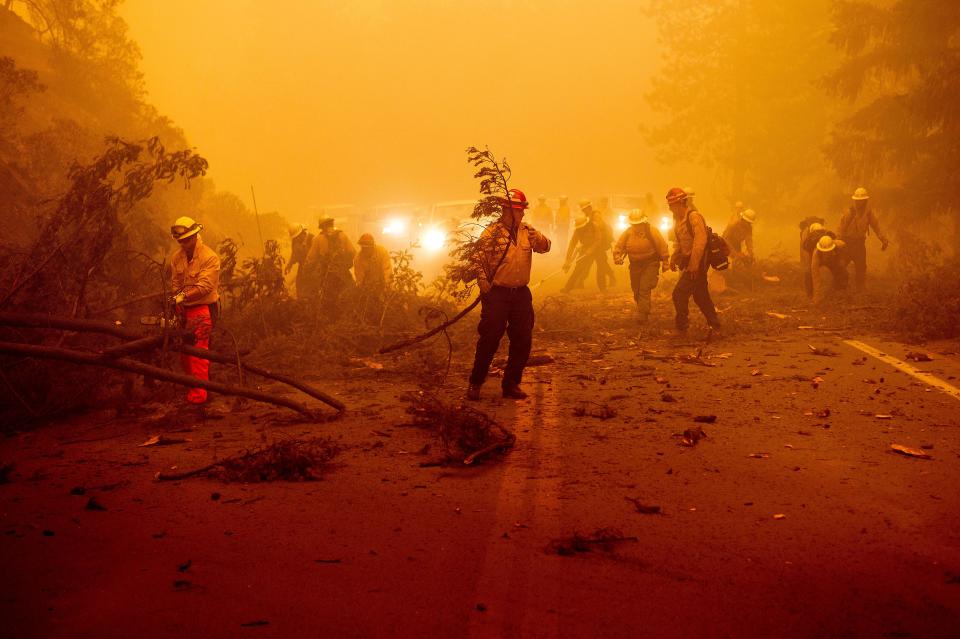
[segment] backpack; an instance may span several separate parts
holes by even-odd
[[[707,240],[704,257],[708,265],[716,270],[726,270],[729,266],[729,262],[730,248],[726,241],[719,235],[713,231],[711,227],[706,226]],[[691,236],[695,235],[687,213],[686,222]]]

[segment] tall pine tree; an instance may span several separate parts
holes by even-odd
[[[664,65],[647,98],[652,107],[665,115],[663,120],[646,129],[646,138],[666,162],[683,158],[715,169],[718,180],[729,185],[725,192],[730,201],[744,200],[761,211],[806,211],[823,204],[823,184],[827,176],[822,157],[834,103],[816,83],[837,64],[838,54],[830,45],[830,0],[811,0],[804,2],[771,2],[767,0],[650,0],[649,11],[658,22]]]
[[[828,146],[828,156],[836,170],[852,186],[867,185],[882,208],[900,213],[893,220],[952,220],[954,253],[960,255],[960,142],[960,3],[955,0],[899,0],[882,8],[875,3],[843,1],[836,3],[834,43],[848,55],[845,62],[826,79],[827,86],[856,105],[853,114],[838,124]]]

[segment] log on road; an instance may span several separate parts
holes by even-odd
[[[0,353],[71,362],[77,364],[104,367],[138,374],[186,386],[199,388],[225,395],[239,396],[291,409],[312,420],[324,420],[323,416],[304,405],[288,399],[249,389],[196,378],[188,375],[174,372],[135,360],[124,358],[105,358],[98,354],[59,348],[9,342],[0,342]]]

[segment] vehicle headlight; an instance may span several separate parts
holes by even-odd
[[[382,231],[384,235],[388,235],[399,236],[404,234],[407,232],[408,224],[407,220],[398,218],[397,218],[387,220],[384,224]]]
[[[667,233],[673,226],[673,222],[669,216],[663,216],[660,221],[659,228],[662,233]]]
[[[435,252],[443,249],[446,243],[447,235],[443,230],[435,228],[429,228],[423,234],[420,243],[423,248],[430,252]]]

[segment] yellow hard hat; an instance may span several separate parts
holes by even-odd
[[[203,227],[193,219],[187,216],[183,216],[176,219],[171,228],[171,234],[173,238],[179,241],[190,237],[199,233]]]
[[[637,225],[647,223],[648,219],[646,215],[644,215],[640,209],[632,209],[628,216],[628,220],[629,224],[633,225]]]
[[[303,224],[298,223],[296,224],[292,224],[289,228],[289,235],[292,240],[302,234],[306,229]]]
[[[823,225],[817,222],[814,222],[808,227],[808,231],[811,233],[824,229]]]
[[[576,218],[574,224],[575,222],[575,228],[577,229],[581,228],[585,226],[589,223],[589,219],[586,215],[581,215]]]
[[[869,195],[867,191],[864,187],[858,187],[854,192],[852,196],[852,200],[858,201],[863,200],[869,200]]]
[[[829,235],[825,235],[818,240],[816,250],[823,252],[830,252],[836,249],[837,245],[836,241],[831,237]]]
[[[756,213],[751,209],[746,209],[740,213],[740,217],[747,222],[752,225],[756,220]]]

